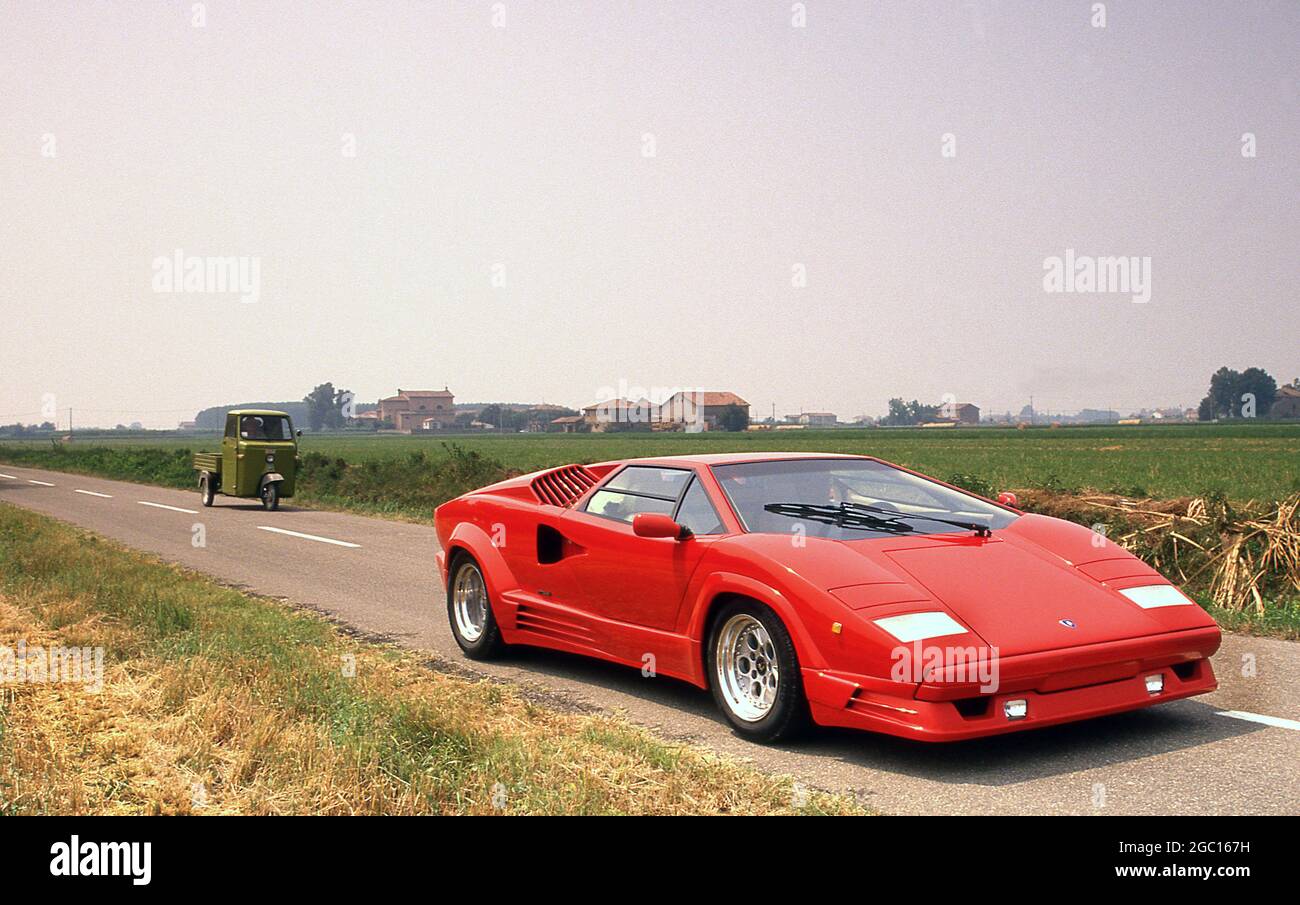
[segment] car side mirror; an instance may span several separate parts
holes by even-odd
[[[997,502],[1002,505],[1018,509],[1018,498],[1016,493],[1005,491],[998,494],[997,498]]]
[[[300,438],[302,437],[303,433],[301,429],[296,430],[296,436]]]
[[[634,516],[632,523],[634,533],[639,537],[656,538],[670,538],[681,540],[690,536],[690,532],[672,520],[670,516],[658,513],[641,513]]]

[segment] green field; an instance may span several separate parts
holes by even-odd
[[[1210,594],[1235,615],[1232,625],[1294,636],[1300,615],[1295,547],[1297,509],[1292,498],[1300,489],[1300,423],[1243,425],[1111,426],[1051,429],[897,429],[686,434],[486,435],[419,436],[335,434],[304,437],[296,503],[429,522],[435,507],[450,498],[510,475],[561,464],[658,455],[778,450],[843,452],[875,455],[990,496],[1002,489],[1030,491],[1022,497],[1029,509],[1091,525],[1103,521],[1119,535],[1130,534],[1129,548],[1195,593]],[[219,448],[219,436],[79,437],[71,443],[0,441],[0,462],[192,489],[197,486],[190,451]],[[1180,501],[1160,504],[1191,512],[1190,496],[1208,498],[1193,504],[1213,516],[1154,527],[1077,495],[1088,491]],[[1232,551],[1267,600],[1243,597],[1245,585],[1231,592],[1213,578]],[[1278,523],[1265,531],[1253,521],[1272,517]]]
[[[999,489],[1044,488],[1072,491],[1088,489],[1160,497],[1220,494],[1232,499],[1279,499],[1300,489],[1300,423],[1243,425],[1098,426],[1026,429],[885,429],[686,434],[555,434],[424,436],[336,434],[304,437],[302,449],[355,465],[366,461],[401,460],[422,451],[433,460],[444,458],[448,442],[519,472],[572,462],[592,462],[638,456],[777,450],[840,452],[874,455],[940,478],[968,475]],[[97,438],[73,443],[78,446],[215,449],[219,438],[213,437]],[[0,460],[18,461],[22,448],[50,450],[49,441],[0,441]]]

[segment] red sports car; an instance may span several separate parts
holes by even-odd
[[[1018,511],[1010,493],[995,502],[875,458],[825,454],[766,453],[653,458],[561,467],[492,484],[437,508],[438,555],[453,633],[468,657],[487,659],[513,644],[537,645],[596,657],[676,677],[711,691],[723,715],[741,735],[765,742],[783,737],[808,720],[821,725],[855,727],[921,740],[957,740],[1093,717],[1212,691],[1217,684],[1208,658],[1220,647],[1220,630],[1209,616],[1160,574],[1100,534],[1073,523]]]

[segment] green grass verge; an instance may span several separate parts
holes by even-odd
[[[1300,598],[1285,600],[1265,600],[1265,607],[1262,613],[1255,610],[1235,610],[1217,606],[1203,594],[1192,595],[1225,631],[1291,640],[1300,640]]]

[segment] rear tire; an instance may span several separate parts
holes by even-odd
[[[449,619],[453,636],[466,656],[475,660],[488,660],[499,656],[507,649],[494,616],[485,578],[479,564],[468,554],[460,553],[455,556],[449,569],[446,593]]]
[[[210,507],[214,505],[215,492],[212,484],[212,480],[211,476],[207,474],[200,475],[199,485],[201,494],[202,505],[205,507]]]
[[[278,509],[279,503],[279,482],[271,481],[263,485],[260,495],[262,504],[265,510],[274,511]]]
[[[715,615],[707,644],[707,664],[710,687],[719,709],[738,735],[758,743],[769,743],[793,737],[808,724],[808,709],[797,654],[792,640],[782,621],[772,609],[754,600],[740,599],[724,605]]]

